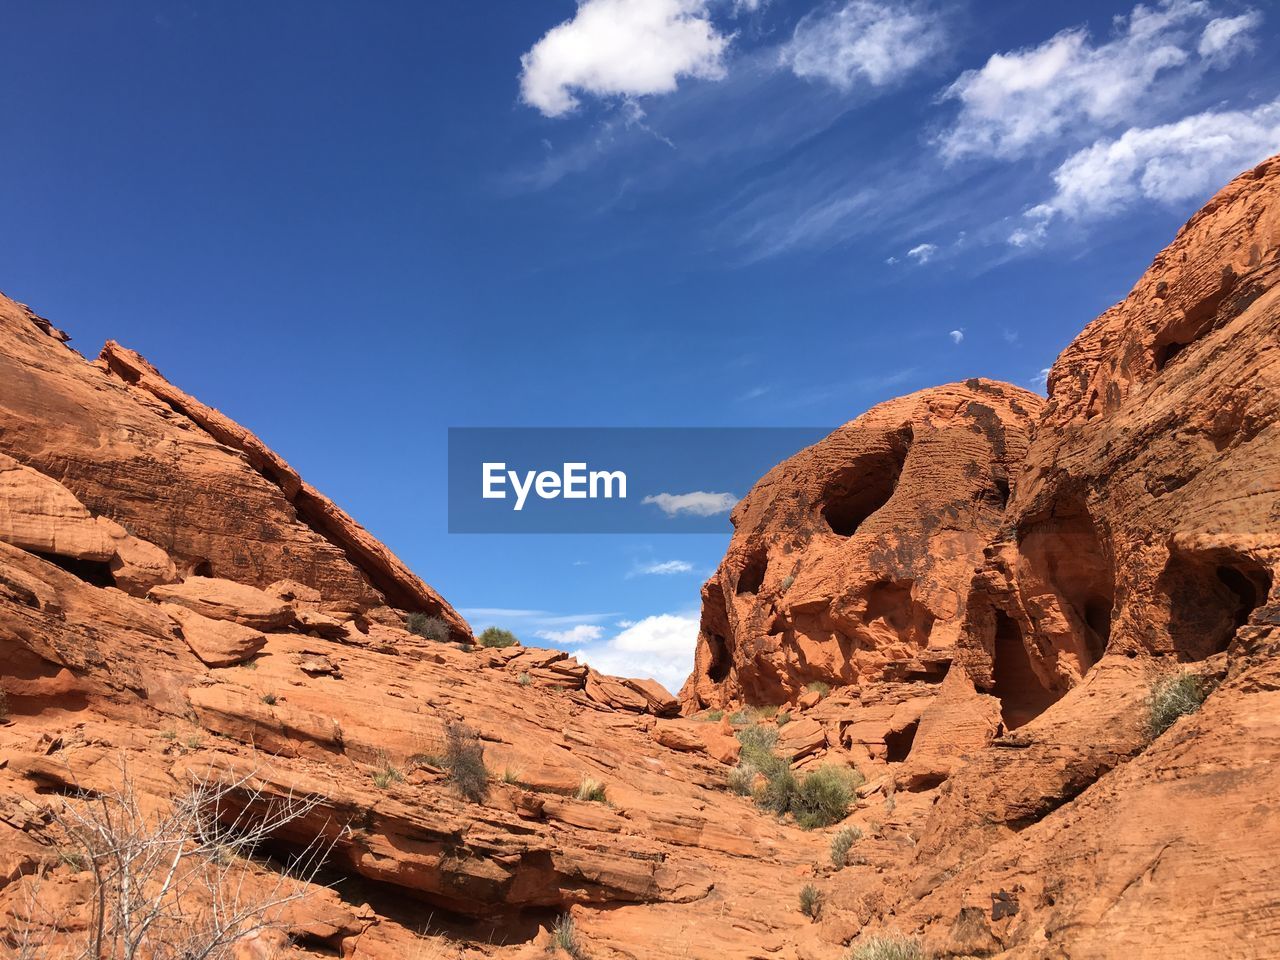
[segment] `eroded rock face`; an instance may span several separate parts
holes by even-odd
[[[0,385],[0,452],[62,484],[94,516],[116,522],[132,535],[160,548],[176,564],[178,573],[220,577],[260,587],[285,578],[319,589],[331,603],[359,609],[387,602],[404,610],[419,610],[444,618],[457,639],[470,638],[469,628],[451,607],[339,508],[303,482],[287,464],[245,428],[172,386],[141,357],[110,342],[98,364],[90,364],[64,344],[65,338],[24,306],[0,295]]]
[[[1001,532],[973,586],[961,659],[980,687],[1001,697],[1009,726],[1027,722],[1072,687],[1105,655],[1156,655],[1194,664],[1229,648],[1242,625],[1266,614],[1280,556],[1280,318],[1280,163],[1273,159],[1236,179],[1186,225],[1125,299],[1087,327],[1056,363],[1050,377],[1050,401],[1029,450]]]
[[[978,379],[928,390],[884,403],[771,470],[733,511],[734,535],[724,562],[704,587],[702,619],[695,670],[680,696],[687,710],[733,702],[782,703],[795,699],[810,681],[845,684],[888,677],[942,679],[962,624],[972,571],[998,526],[1042,398],[1011,385]]]

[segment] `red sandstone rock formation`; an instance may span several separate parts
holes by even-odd
[[[1029,427],[1043,404],[1039,396],[1009,385],[978,379],[932,389],[882,404],[771,470],[733,511],[734,535],[724,562],[703,589],[703,614],[695,669],[681,696],[688,710],[734,702],[782,703],[795,699],[809,682],[847,684],[889,677],[941,679],[964,620],[969,581],[1001,519],[1016,471],[1026,449]]]
[[[676,702],[656,684],[605,677],[558,651],[429,642],[402,629],[406,610],[444,615],[460,640],[470,632],[435,594],[248,432],[169,385],[138,357],[110,344],[98,364],[85,363],[46,320],[0,299],[0,831],[0,950],[22,929],[82,931],[93,886],[50,813],[67,793],[115,790],[126,767],[147,806],[161,808],[192,772],[252,777],[246,804],[302,793],[316,804],[272,838],[271,858],[244,864],[248,889],[270,884],[279,861],[320,835],[332,846],[328,873],[271,928],[236,946],[244,958],[548,957],[554,917],[569,910],[594,960],[661,957],[828,960],[888,929],[918,939],[931,957],[1266,959],[1280,954],[1280,606],[1274,598],[1280,531],[1280,159],[1233,181],[1181,232],[1125,300],[1089,326],[1053,368],[1050,403],[986,380],[938,388],[880,406],[772,471],[737,510],[730,553],[707,587],[697,671],[681,695],[686,710],[764,702],[784,708],[669,718]],[[800,775],[826,764],[855,765],[867,776],[846,819],[828,830],[803,831],[724,789],[745,724],[776,725],[778,748]],[[1153,740],[1144,726],[1151,673],[1175,664],[1218,684],[1202,708]],[[445,731],[460,721],[477,732],[490,773],[487,797],[468,800],[449,780]],[[861,830],[841,868],[830,859],[835,829]],[[805,884],[824,896],[816,919],[796,909]],[[606,803],[577,798],[586,779],[604,784]]]

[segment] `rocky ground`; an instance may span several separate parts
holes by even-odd
[[[94,863],[77,852],[63,810],[132,785],[142,810],[162,811],[193,777],[219,781],[242,814],[302,796],[307,803],[237,867],[249,891],[271,883],[283,864],[321,837],[325,864],[264,928],[234,945],[237,956],[388,958],[563,955],[550,930],[567,913],[583,955],[595,958],[842,958],[887,933],[911,938],[931,957],[1271,957],[1280,954],[1280,608],[1274,590],[1280,534],[1280,159],[1238,177],[1191,220],[1124,301],[1090,324],[1052,368],[1048,398],[980,378],[883,403],[767,474],[734,512],[735,533],[723,564],[705,587],[696,670],[677,700],[652,682],[605,677],[553,650],[481,647],[449,604],[250,432],[175,387],[139,356],[113,343],[87,362],[55,327],[20,304],[0,298],[0,902],[12,953],[47,957],[93,925]],[[807,831],[728,788],[747,730],[777,733],[776,752],[801,779],[824,767],[856,768],[864,779],[844,820]],[[1202,708],[1155,737],[1147,727],[1152,680],[1188,669],[1210,693]],[[467,789],[453,744],[482,747],[488,781]],[[850,827],[862,834],[837,866],[831,841]],[[432,617],[434,640],[409,631]]]

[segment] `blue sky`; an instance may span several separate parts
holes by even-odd
[[[480,626],[499,622],[531,642],[560,643],[612,671],[652,674],[677,687],[692,653],[699,585],[722,555],[729,533],[697,536],[450,536],[445,532],[446,431],[449,426],[834,425],[895,394],[979,374],[1032,386],[1085,322],[1122,296],[1179,225],[1228,177],[1280,148],[1280,14],[1269,3],[1175,0],[1159,4],[732,0],[372,3],[140,2],[5,4],[0,96],[7,137],[0,155],[0,288],[68,328],[88,356],[110,337],[140,351],[178,384],[248,425],[376,533]]]

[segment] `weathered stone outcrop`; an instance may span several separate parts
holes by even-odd
[[[110,343],[97,364],[88,363],[27,308],[0,295],[0,385],[0,452],[60,483],[94,516],[114,521],[132,535],[160,548],[177,565],[178,573],[214,576],[261,587],[289,578],[320,590],[330,603],[362,608],[386,602],[403,610],[420,610],[444,618],[459,640],[471,636],[466,623],[447,604],[338,507],[301,481],[289,466],[246,429],[173,387],[139,356]]]
[[[976,378],[883,403],[770,471],[733,511],[734,534],[724,562],[703,588],[702,619],[695,670],[680,696],[687,710],[742,701],[780,704],[795,699],[809,682],[846,684],[889,677],[941,679],[962,626],[972,571],[997,529],[1042,399],[1024,389]]]

